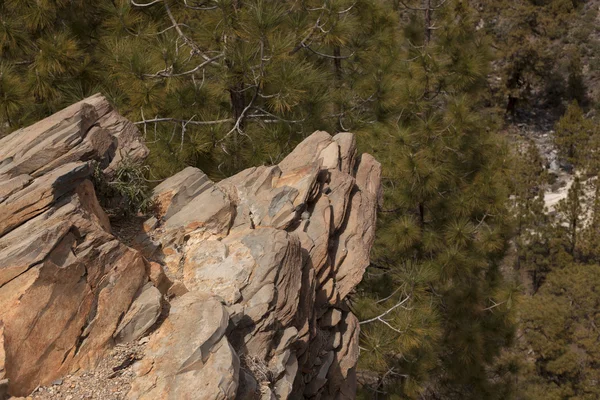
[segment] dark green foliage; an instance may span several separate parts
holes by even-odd
[[[151,197],[152,193],[146,177],[148,174],[148,166],[135,162],[128,158],[124,158],[118,166],[115,172],[112,180],[108,182],[124,200],[124,208],[132,212],[140,212],[145,213],[152,207]]]
[[[595,128],[593,122],[584,117],[583,111],[579,106],[577,101],[573,101],[556,125],[555,130],[555,143],[561,157],[574,166],[579,167],[583,166],[587,163],[586,159],[589,144],[592,133]]]
[[[515,398],[525,400],[550,399],[595,399],[600,395],[596,383],[600,375],[597,363],[598,351],[598,332],[596,319],[599,297],[598,267],[600,238],[599,211],[598,151],[599,133],[591,119],[585,118],[577,103],[573,102],[557,124],[555,140],[560,154],[575,167],[574,175],[565,199],[561,200],[551,213],[537,200],[544,189],[543,173],[539,173],[539,162],[528,151],[521,162],[515,185],[515,209],[519,226],[515,240],[519,251],[517,267],[530,273],[529,279],[524,279],[525,289],[519,312],[522,335],[515,348],[505,353],[498,364],[512,368],[515,379]]]
[[[77,100],[98,91],[102,80],[95,53],[102,14],[100,2],[52,0],[5,0],[0,3],[0,51],[2,62],[0,66],[0,124],[6,124],[0,132],[13,129],[32,122]]]
[[[496,72],[500,78],[494,92],[497,103],[506,105],[506,111],[514,114],[517,108],[533,107],[542,105],[559,108],[565,101],[576,100],[582,104],[588,101],[582,71],[582,55],[579,50],[587,44],[588,39],[571,33],[581,29],[579,15],[582,11],[581,3],[564,0],[535,1],[531,0],[488,0],[481,2],[477,2],[483,26],[493,39],[498,60]]]
[[[197,165],[216,178],[220,178],[251,165],[277,162],[300,140],[317,129],[349,129],[371,118],[365,115],[376,95],[372,88],[383,78],[372,75],[376,55],[383,48],[381,37],[391,25],[384,12],[372,1],[334,0],[327,3],[263,0],[210,1],[197,3],[172,0],[155,2],[147,6],[127,0],[103,1],[5,1],[0,4],[1,19],[0,46],[3,61],[0,67],[0,117],[4,132],[17,128],[97,91],[102,91],[126,117],[138,122],[152,151],[151,162],[155,175],[164,177],[185,165]]]
[[[582,69],[583,69],[581,57],[578,51],[576,52],[572,52],[569,56],[568,72],[566,94],[567,99],[571,100],[583,105],[588,102],[586,89]]]
[[[195,164],[214,177],[222,177],[251,165],[278,161],[303,137],[317,129],[334,130],[341,125],[352,126],[344,119],[357,117],[362,109],[362,91],[352,86],[358,84],[360,72],[345,69],[350,60],[356,65],[373,52],[367,43],[378,38],[367,33],[372,26],[373,6],[367,1],[336,0],[325,3],[263,0],[209,1],[196,9],[179,1],[160,2],[148,7],[134,7],[127,1],[121,0],[108,10],[112,17],[105,23],[118,30],[117,20],[123,21],[122,36],[109,35],[102,43],[109,53],[104,61],[111,71],[111,85],[119,102],[125,106],[130,117],[144,123],[154,155],[153,159],[160,175],[168,175],[174,165]],[[353,72],[354,80],[344,79]]]
[[[562,221],[561,221],[566,229],[567,251],[571,256],[575,256],[575,250],[578,244],[578,238],[584,216],[584,193],[580,177],[575,177],[573,182],[567,194],[567,198],[560,201],[557,207],[557,210],[562,217]]]
[[[531,374],[526,374],[519,385],[521,399],[595,399],[600,396],[600,392],[597,381],[600,377],[597,361],[600,356],[600,345],[598,341],[598,315],[596,311],[600,305],[600,267],[593,265],[570,264],[549,274],[545,283],[537,294],[522,304],[522,325],[531,354],[527,361],[533,364]]]
[[[385,200],[379,226],[379,237],[373,257],[375,264],[363,287],[364,296],[356,308],[364,319],[379,315],[392,308],[383,318],[364,325],[362,345],[367,353],[361,360],[361,366],[379,371],[383,379],[378,388],[399,398],[490,399],[503,397],[503,379],[492,379],[488,372],[500,350],[512,341],[513,325],[511,318],[512,290],[504,281],[499,269],[509,234],[507,202],[507,149],[500,138],[493,134],[495,122],[484,110],[489,57],[485,35],[476,31],[473,12],[465,2],[449,1],[429,15],[418,10],[404,9],[400,17],[410,22],[406,29],[397,73],[398,116],[388,124],[380,124],[369,131],[370,149],[384,164]],[[425,4],[413,2],[409,7]]]

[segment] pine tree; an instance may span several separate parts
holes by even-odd
[[[581,230],[579,237],[579,256],[581,261],[587,263],[596,263],[600,262],[600,184],[597,173],[596,176],[590,179],[587,186],[590,193],[590,197],[585,216],[588,216],[587,220]]]
[[[567,194],[567,198],[560,201],[556,210],[562,215],[562,225],[566,228],[567,248],[567,252],[572,256],[574,256],[578,243],[579,234],[582,227],[582,220],[584,216],[585,195],[580,177],[576,176]]]
[[[95,52],[100,24],[103,17],[101,2],[53,0],[5,0],[0,3],[0,135],[37,120],[99,90],[102,81]]]
[[[538,293],[523,304],[522,313],[522,328],[525,334],[526,342],[522,351],[530,354],[526,363],[533,364],[527,373],[520,377],[518,389],[521,399],[533,400],[550,399],[594,399],[600,396],[599,388],[597,384],[600,374],[596,361],[600,355],[600,346],[598,342],[598,316],[597,311],[600,300],[598,293],[600,268],[596,265],[569,264],[550,273],[547,280]]]
[[[477,3],[484,29],[488,32],[493,39],[498,60],[496,73],[499,79],[499,86],[496,90],[496,103],[506,105],[506,112],[514,115],[518,108],[525,108],[532,105],[546,105],[559,108],[564,101],[580,97],[578,72],[575,57],[571,57],[569,65],[565,65],[565,52],[564,43],[560,39],[568,36],[570,27],[578,24],[576,10],[580,3],[569,0],[484,0]]]
[[[597,124],[592,123],[594,127],[586,148],[586,164],[584,165],[585,173],[589,178],[585,185],[585,190],[589,195],[586,211],[587,221],[581,232],[580,249],[581,262],[592,263],[596,263],[600,262],[600,167],[600,129]]]
[[[105,61],[110,69],[117,98],[129,117],[139,122],[152,146],[152,162],[161,168],[160,175],[167,175],[184,164],[196,165],[218,178],[252,165],[277,161],[305,136],[317,129],[328,130],[347,129],[353,125],[347,121],[364,111],[363,89],[355,86],[363,72],[351,67],[364,61],[374,50],[367,47],[369,39],[367,33],[374,23],[368,19],[373,13],[373,1],[337,0],[324,2],[312,1],[239,0],[186,2],[170,0],[133,4],[126,0],[120,0],[108,7],[112,18],[104,24],[113,31],[103,42],[108,56]]]
[[[152,152],[149,161],[157,178],[170,175],[185,165],[197,165],[216,179],[252,165],[277,162],[299,141],[314,130],[346,130],[370,122],[373,99],[382,97],[374,88],[382,77],[375,76],[376,56],[384,32],[390,25],[377,2],[370,0],[296,1],[250,0],[203,1],[189,0],[132,1],[128,0],[75,1],[55,0],[7,0],[0,3],[0,50],[3,54],[0,69],[0,124],[6,133],[96,92],[105,94],[125,116],[138,123]]]
[[[569,56],[568,71],[566,94],[568,100],[575,101],[579,104],[584,105],[588,102],[585,84],[583,74],[583,68],[580,51],[576,50],[571,51]]]
[[[363,326],[364,365],[379,371],[381,375],[379,389],[411,398],[504,398],[499,385],[494,385],[486,374],[502,347],[510,342],[512,336],[511,307],[511,289],[504,284],[499,269],[509,231],[506,204],[507,153],[498,137],[491,133],[495,124],[483,110],[489,58],[485,36],[476,30],[472,11],[466,2],[456,1],[439,2],[429,1],[404,3],[399,9],[400,19],[406,22],[398,92],[400,109],[393,123],[378,126],[372,136],[372,150],[384,163],[386,190],[384,210],[380,220],[380,238],[374,254],[375,268],[384,274],[373,271],[365,285],[365,296],[358,308],[365,320],[392,310],[383,317]]]
[[[517,399],[530,400],[575,398],[580,399],[597,398],[596,381],[600,375],[594,360],[598,353],[595,314],[598,300],[596,280],[600,226],[598,217],[600,209],[598,177],[598,135],[592,120],[585,116],[574,100],[556,126],[555,142],[561,157],[575,167],[573,179],[566,196],[551,214],[544,210],[526,226],[528,234],[524,243],[524,259],[528,268],[533,271],[533,291],[524,293],[519,314],[522,336],[514,350],[507,352],[506,362],[514,367]],[[522,180],[526,188],[539,187],[539,182],[525,183],[532,180]],[[524,197],[521,190],[517,195]]]
[[[579,106],[576,100],[569,105],[565,113],[557,123],[555,129],[555,143],[561,157],[575,167],[586,165],[586,150],[594,125],[587,119],[583,116],[583,111]]]
[[[516,249],[516,270],[525,270],[531,276],[533,292],[537,291],[550,267],[549,263],[542,261],[549,259],[548,228],[550,221],[546,213],[544,198],[544,190],[547,179],[547,173],[543,167],[543,163],[536,145],[531,141],[525,146],[519,148],[515,157],[515,165],[513,169],[513,179],[511,183],[511,190],[513,200],[512,209],[514,217],[515,229],[513,241]]]

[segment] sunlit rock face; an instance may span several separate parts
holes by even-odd
[[[0,345],[0,379],[12,395],[27,395],[35,388],[74,371],[92,369],[113,345],[149,336],[144,357],[133,365],[136,376],[127,397],[133,399],[286,399],[291,398],[354,399],[359,327],[345,300],[362,278],[374,238],[381,169],[379,163],[367,154],[357,156],[354,136],[349,132],[332,136],[319,130],[307,138],[278,165],[251,168],[215,184],[201,171],[190,166],[154,188],[155,213],[144,225],[131,248],[112,235],[109,220],[99,204],[91,179],[93,161],[109,178],[124,155],[141,161],[148,154],[135,127],[115,112],[102,96],[93,96],[0,141]]]

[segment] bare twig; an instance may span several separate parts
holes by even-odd
[[[350,11],[356,6],[357,2],[354,2],[353,4],[346,9],[338,12],[336,13],[340,14],[344,14],[349,12]]]
[[[154,78],[177,77],[192,74],[202,69],[209,64],[213,64],[217,60],[224,57],[223,53],[218,55],[205,61],[191,70],[179,73],[172,73],[172,66],[166,69],[161,71],[159,71],[155,74],[144,74],[143,77]]]
[[[248,115],[248,118],[258,118],[271,117],[279,121],[279,122],[283,122],[293,124],[300,123],[305,121],[305,119],[297,120],[288,120],[280,117],[267,111],[262,108],[258,107],[255,107],[255,109],[265,114],[254,114]]]
[[[391,312],[399,307],[407,308],[402,306],[410,299],[409,295],[402,300],[398,303],[381,314],[375,317],[362,321],[359,322],[360,325],[365,324],[376,321],[380,321],[389,326],[389,324],[382,318]]]
[[[497,303],[490,299],[490,300],[493,304],[493,305],[482,310],[485,311],[489,311],[508,302],[508,300],[502,301],[504,302]]]
[[[231,118],[218,120],[208,121],[195,121],[185,120],[174,118],[153,118],[155,119],[145,120],[134,122],[134,125],[138,125],[159,122],[170,122],[178,124],[183,123],[194,125],[214,125],[226,123],[234,121]]]
[[[349,55],[345,56],[341,56],[327,55],[329,54],[322,53],[313,49],[309,46],[307,45],[303,45],[302,47],[320,56],[332,59],[347,59],[352,57],[355,53],[353,52]]]
[[[131,4],[137,7],[148,7],[158,3],[162,2],[162,0],[156,0],[152,1],[149,3],[137,3],[133,0],[131,0]]]
[[[397,289],[393,291],[390,295],[376,302],[378,304],[382,303],[388,300],[396,294],[401,288],[399,286]]]
[[[181,30],[180,25],[175,19],[168,4],[165,1],[164,6],[168,16],[176,30],[179,36],[183,39],[186,44],[192,48],[192,52],[199,55],[207,61],[211,59],[199,48],[199,46],[192,40]]]
[[[187,0],[184,0],[184,3],[185,7],[190,9],[197,10],[205,11],[209,10],[213,10],[217,8],[217,6],[207,6],[201,5],[193,6],[189,5]],[[209,1],[205,2],[200,3],[202,4],[205,4],[211,2]]]

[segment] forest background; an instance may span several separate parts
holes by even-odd
[[[600,1],[596,0],[31,0],[0,0],[0,136],[33,122],[94,93],[101,92],[127,117],[138,125],[151,151],[147,165],[123,164],[117,185],[128,197],[132,212],[144,212],[150,185],[190,164],[200,168],[216,181],[252,165],[276,163],[313,130],[356,132],[360,150],[372,153],[383,165],[384,200],[380,209],[377,239],[370,267],[360,290],[352,295],[352,306],[363,322],[359,365],[360,399],[600,399],[600,182],[597,178],[600,168]]]

